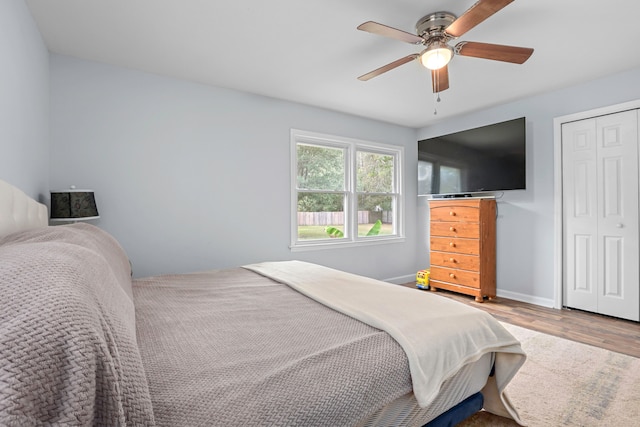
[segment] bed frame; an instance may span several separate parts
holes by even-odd
[[[0,180],[0,237],[16,232],[36,228],[48,226],[48,210],[46,205],[37,202],[23,192],[4,181]],[[428,423],[424,427],[436,427],[453,426],[482,409],[483,405],[483,395],[478,392]]]

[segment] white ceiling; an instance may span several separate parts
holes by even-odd
[[[447,11],[459,16],[477,0],[87,0],[26,0],[50,51],[217,86],[231,88],[418,128],[446,118],[634,68],[640,67],[637,45],[640,40],[640,2],[629,0],[516,0],[458,39],[535,48],[533,56],[523,65],[456,56],[449,66],[451,88],[442,93],[437,116],[433,115],[436,104],[432,93],[429,72],[414,61],[366,82],[357,81],[358,76],[409,54],[419,52],[420,47],[356,30],[360,23],[371,20],[413,33],[417,19],[432,12]]]

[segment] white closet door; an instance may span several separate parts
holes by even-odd
[[[598,223],[597,192],[596,123],[595,118],[562,124],[563,201],[563,215],[564,305],[594,312],[598,311],[598,274],[597,237]]]
[[[639,184],[638,179],[638,142],[637,111],[628,111],[597,118],[598,204],[598,249],[599,267],[598,280],[599,284],[598,313],[634,320],[640,320],[639,242],[638,211]]]
[[[563,189],[564,234],[563,239],[565,302],[567,306],[633,320],[640,320],[640,285],[638,207],[639,190],[638,177],[638,114],[635,110],[619,113],[562,125]]]

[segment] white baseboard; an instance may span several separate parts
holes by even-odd
[[[497,289],[497,296],[509,299],[527,303],[550,308],[554,308],[554,300],[552,299],[536,297],[531,295]],[[415,282],[415,275],[407,275],[385,279],[382,281],[395,284],[404,284],[412,282]]]
[[[552,299],[542,298],[525,294],[497,289],[497,297],[503,297],[509,299],[532,304],[536,305],[550,308],[554,308],[554,300]]]

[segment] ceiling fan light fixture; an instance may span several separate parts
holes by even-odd
[[[445,42],[438,41],[430,44],[420,55],[420,61],[423,66],[431,70],[437,70],[447,65],[450,61],[453,55],[453,49]]]

